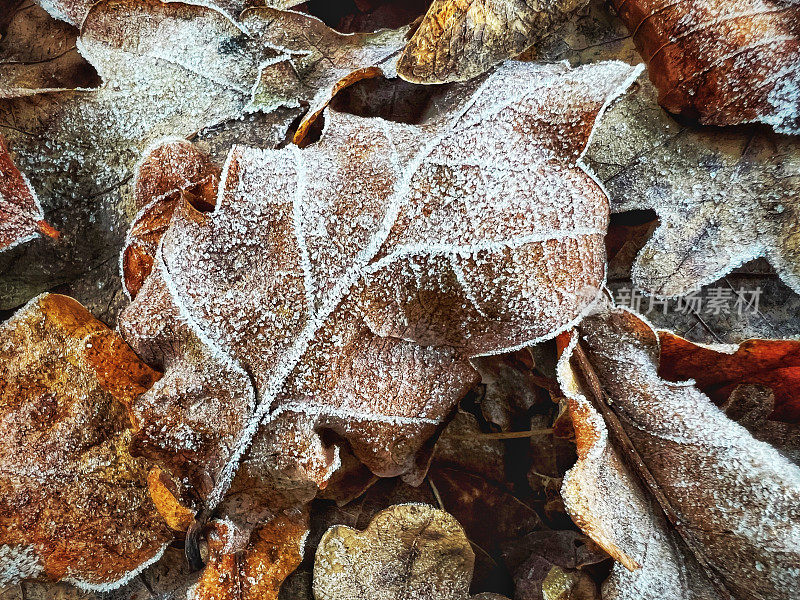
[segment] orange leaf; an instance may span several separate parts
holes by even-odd
[[[199,581],[187,594],[187,600],[277,600],[281,584],[287,576],[295,570],[302,561],[305,543],[308,532],[308,512],[297,514],[281,514],[253,533],[247,546],[243,553],[236,553],[230,548],[237,543],[231,539],[237,535],[231,524],[217,521],[212,524],[212,530],[208,537],[209,555],[208,561]]]
[[[789,340],[752,339],[741,343],[735,351],[730,352],[712,347],[698,345],[666,331],[660,331],[661,352],[659,375],[665,379],[672,381],[694,380],[697,387],[705,393],[718,405],[724,403],[736,387],[742,384],[757,384],[772,388],[775,405],[769,419],[791,423],[800,422],[800,342]]]
[[[160,555],[171,536],[147,494],[147,464],[129,455],[130,423],[126,407],[159,378],[159,374],[143,364],[117,334],[92,317],[78,302],[63,295],[42,295],[31,302],[0,327],[0,421],[4,424],[0,441],[0,573],[5,584],[23,578],[66,579],[84,588],[109,589],[125,582]]]
[[[186,532],[194,520],[195,513],[181,504],[164,481],[168,477],[159,467],[153,467],[148,474],[147,482],[150,496],[159,512],[171,529],[177,531]]]

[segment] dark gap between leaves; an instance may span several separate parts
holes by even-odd
[[[334,29],[344,33],[370,32],[382,29],[395,29],[410,24],[426,13],[431,0],[337,0],[311,0],[297,7],[317,17]]]

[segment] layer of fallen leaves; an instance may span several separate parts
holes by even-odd
[[[339,463],[339,445],[325,444],[317,430],[330,429],[347,440],[358,458],[379,476],[414,475],[417,454],[476,379],[466,357],[550,337],[580,316],[596,299],[602,280],[602,238],[607,210],[602,192],[577,163],[602,106],[625,86],[636,70],[618,62],[577,69],[519,64],[498,70],[477,89],[465,89],[431,122],[420,127],[329,112],[323,137],[309,148],[267,151],[238,147],[229,155],[217,210],[205,215],[183,196],[160,243],[153,269],[120,322],[125,338],[150,362],[164,367],[165,377],[136,403],[137,448],[204,497],[209,511],[225,500],[229,488],[235,498],[224,510],[272,510],[313,495],[315,487],[324,487]],[[514,147],[515,176],[509,177],[497,161]],[[543,91],[569,103],[571,112],[543,102]],[[555,257],[569,267],[558,272],[540,260]],[[563,203],[570,203],[578,221],[558,216]],[[146,205],[160,211],[161,193]],[[523,190],[540,190],[532,197],[514,195]],[[491,146],[496,161],[482,161]],[[532,277],[534,264],[546,267]]]
[[[121,333],[116,334],[71,297],[38,295],[0,326],[0,576],[0,599],[93,598],[96,589],[126,600],[166,596],[184,600],[420,598],[546,600],[789,600],[799,596],[800,453],[797,342],[770,338],[706,347],[650,326],[638,314],[605,305],[605,277],[628,278],[649,293],[671,297],[710,283],[752,258],[764,256],[788,285],[798,291],[796,198],[798,178],[798,5],[792,0],[612,1],[618,19],[602,3],[582,0],[305,3],[281,1],[50,0],[37,4],[0,0],[0,308],[12,308],[55,286],[82,299]],[[646,218],[609,229],[609,211],[650,210]]]

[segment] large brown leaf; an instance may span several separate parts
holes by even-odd
[[[65,296],[45,295],[38,297],[0,327],[0,418],[3,434],[0,438],[0,586],[22,578],[64,579],[85,588],[108,589],[122,584],[160,556],[171,536],[147,494],[147,464],[129,455],[130,422],[125,408],[160,376],[140,361],[120,337],[90,315],[80,304]]]
[[[560,364],[560,377],[573,409],[580,460],[567,477],[563,491],[570,512],[580,526],[632,572],[616,568],[605,590],[610,598],[725,598],[724,592],[738,599],[789,599],[798,596],[797,562],[800,557],[800,469],[768,444],[758,440],[714,406],[707,396],[688,383],[672,384],[657,376],[659,343],[657,334],[634,314],[621,309],[608,309],[585,319]],[[606,420],[596,411],[607,398],[612,408],[602,410]],[[667,527],[665,514],[675,529]],[[633,458],[623,461],[622,453]]]
[[[628,28],[649,67],[650,77],[659,91],[659,103],[671,112],[694,118],[707,125],[731,125],[758,121],[772,126],[777,132],[800,133],[800,95],[797,82],[800,78],[800,5],[790,0],[694,0],[679,2],[667,0],[612,0],[612,5]]]
[[[404,504],[391,507],[377,514],[363,533],[341,525],[330,528],[323,537],[317,549],[314,567],[314,596],[319,600],[348,600],[352,598],[367,600],[401,600],[405,598],[415,598],[422,600],[504,600],[504,596],[488,593],[470,596],[469,587],[472,575],[474,556],[468,540],[457,521],[447,513],[423,504]]]
[[[550,26],[576,9],[586,4],[587,0],[487,0],[435,0],[406,47],[398,63],[398,73],[406,80],[417,83],[439,83],[468,80],[481,74],[496,64],[521,53],[546,34]]]
[[[416,126],[330,113],[322,140],[302,151],[294,147],[273,151],[236,147],[228,159],[218,207],[206,216],[183,202],[163,239],[153,272],[121,320],[126,337],[144,357],[165,367],[166,375],[133,409],[142,428],[140,441],[174,469],[177,458],[200,454],[211,490],[199,489],[212,508],[224,498],[242,456],[249,449],[240,476],[253,481],[273,478],[324,485],[337,464],[336,448],[324,446],[316,430],[332,429],[348,440],[355,454],[378,475],[393,476],[413,469],[414,457],[476,377],[465,358],[552,336],[577,319],[596,299],[603,280],[602,241],[608,211],[602,192],[577,163],[600,111],[637,72],[622,63],[605,63],[571,72],[564,65],[538,66],[519,63],[506,66],[428,125]],[[165,398],[187,394],[198,399],[190,405]],[[185,432],[182,444],[173,435],[179,426]],[[197,426],[215,439],[198,439]],[[213,373],[220,368],[231,375],[225,380]],[[177,406],[174,414],[155,407]]]

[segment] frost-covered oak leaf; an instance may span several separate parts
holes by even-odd
[[[0,327],[0,440],[0,586],[27,578],[69,581],[84,588],[109,589],[125,582],[160,555],[172,536],[148,496],[146,463],[129,455],[130,423],[126,407],[160,376],[140,361],[119,336],[94,318],[78,302],[61,295],[42,295],[33,300]]]
[[[469,541],[459,523],[448,513],[424,504],[399,504],[377,513],[363,533],[340,524],[325,531],[316,552],[313,575],[314,596],[318,600],[402,600],[408,598],[419,600],[507,600],[498,594],[486,593],[470,596],[469,591],[475,558]]]
[[[34,94],[41,91],[96,86],[99,82],[96,72],[79,53],[76,46],[77,29],[65,23],[53,20],[38,4],[25,0],[4,0],[0,22],[0,98]]]
[[[653,84],[641,77],[639,86],[615,104],[596,130],[585,161],[605,184],[614,212],[639,209],[654,209],[661,223],[635,260],[632,275],[636,287],[660,296],[677,296],[715,281],[743,263],[758,257],[766,257],[784,281],[796,291],[800,291],[800,142],[797,136],[785,136],[758,129],[712,131],[682,127],[657,105]]]
[[[28,180],[19,170],[13,162],[4,138],[0,134],[0,252],[33,239],[42,233],[51,237],[58,237],[58,232],[44,222],[44,214],[35,193]]]
[[[667,0],[612,0],[611,4],[628,28],[649,69],[650,77],[659,91],[659,103],[670,112],[697,119],[706,125],[732,125],[759,121],[770,125],[778,132],[800,134],[800,4],[787,0],[693,0],[678,2]]]
[[[569,513],[580,527],[620,562],[605,585],[603,597],[617,599],[687,600],[721,598],[715,586],[722,585],[735,599],[789,600],[800,595],[797,567],[800,556],[800,469],[767,443],[755,439],[745,428],[730,419],[690,382],[671,383],[658,377],[659,339],[655,331],[631,312],[620,309],[605,309],[584,319],[559,363],[559,379],[569,399],[576,430],[579,460],[566,476],[562,492]],[[612,410],[675,516],[676,529],[669,528],[664,514],[629,469],[597,408],[597,395],[588,383],[580,360],[574,360],[575,344],[580,344],[601,389],[601,402],[607,397]],[[717,581],[713,586],[707,573],[712,572]]]
[[[307,512],[279,514],[267,524],[254,531],[243,552],[235,552],[238,544],[230,538],[237,535],[236,528],[230,522],[215,521],[210,525],[212,529],[208,537],[209,558],[198,582],[188,590],[186,600],[277,600],[282,582],[299,566],[303,559],[305,542],[309,532]]]
[[[165,376],[134,405],[140,444],[180,480],[188,476],[211,508],[223,500],[238,469],[234,490],[248,491],[245,482],[276,481],[265,494],[288,488],[307,496],[309,482],[323,487],[338,464],[338,449],[323,443],[318,431],[328,429],[347,439],[355,455],[379,476],[394,476],[413,470],[415,455],[475,380],[468,356],[501,351],[555,335],[576,320],[595,302],[604,280],[603,240],[608,218],[607,201],[601,189],[578,164],[597,117],[639,71],[613,61],[571,70],[567,66],[509,63],[472,88],[431,123],[418,126],[329,112],[321,141],[301,150],[294,146],[272,151],[235,147],[228,158],[215,211],[205,214],[182,202],[162,240],[152,273],[120,321],[125,337],[147,361],[164,367]]]
[[[588,0],[435,0],[405,48],[397,66],[399,75],[410,82],[431,84],[467,80],[480,75],[496,64],[521,53],[547,34],[552,25],[586,4]]]

